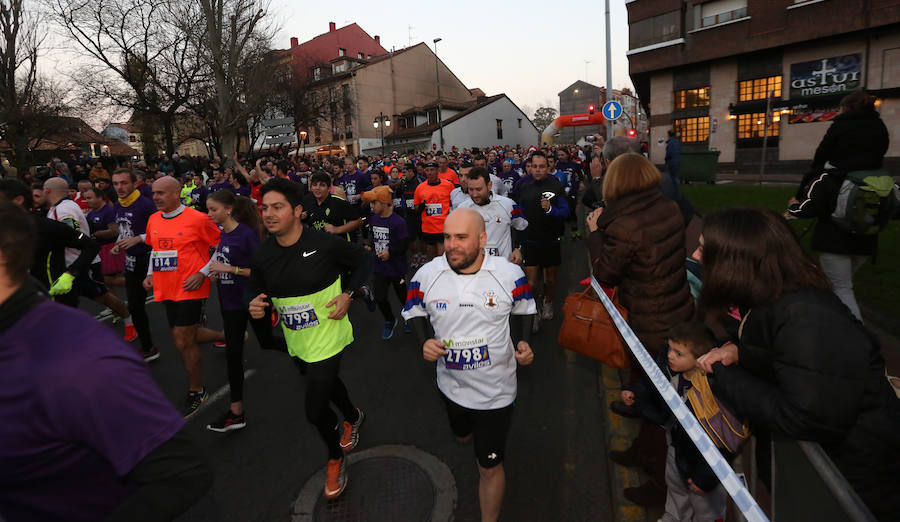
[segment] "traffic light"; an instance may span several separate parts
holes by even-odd
[[[632,129],[629,129],[628,134],[629,137],[635,137],[636,135],[636,131],[634,128],[630,128]]]
[[[592,104],[588,106],[589,114],[593,115],[595,112],[595,105]]]

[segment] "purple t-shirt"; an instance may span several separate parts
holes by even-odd
[[[157,212],[155,204],[148,198],[141,196],[133,203],[127,207],[122,207],[120,203],[115,202],[115,220],[119,228],[119,239],[138,236],[146,232],[147,221],[151,215]],[[133,258],[148,256],[152,247],[142,242],[126,250],[126,271],[133,272],[135,259]]]
[[[408,238],[408,230],[406,221],[400,216],[393,212],[388,218],[383,218],[372,212],[368,221],[372,235],[374,249],[376,253],[396,248],[401,240]],[[406,251],[401,254],[392,253],[386,262],[376,258],[374,272],[387,277],[405,277],[407,269]]]
[[[137,187],[137,189],[141,194],[141,195],[147,198],[152,200],[152,188],[151,183],[144,183]]]
[[[240,223],[231,233],[222,231],[219,244],[214,255],[214,259],[225,264],[242,268],[248,268],[253,253],[260,242],[258,234],[245,224]],[[218,278],[218,293],[222,310],[241,310],[246,309],[245,292],[249,278],[245,276],[237,276],[233,274],[220,274]]]
[[[209,191],[210,193],[215,192],[219,190],[230,190],[234,193],[234,188],[231,183],[226,181],[221,183],[215,183],[210,186]]]
[[[503,183],[508,193],[513,191],[513,188],[518,180],[520,179],[520,175],[514,170],[510,170],[509,172],[506,172],[501,169],[496,175]]]
[[[352,205],[359,205],[361,202],[361,194],[371,187],[371,178],[369,174],[363,173],[358,170],[351,174],[345,173],[336,179],[337,183],[346,193],[348,202]]]
[[[242,185],[237,188],[232,188],[236,195],[248,197],[248,199],[251,195],[251,187]]]
[[[116,213],[113,205],[107,204],[100,208],[92,210],[86,215],[92,234],[108,229],[108,224],[116,222]],[[98,240],[97,243],[102,245],[111,243],[115,241],[115,239]]]
[[[3,377],[0,381],[0,513],[8,520],[39,520],[100,521],[137,489],[137,485],[124,478],[142,459],[182,429],[185,421],[159,389],[142,357],[117,334],[84,312],[49,301],[41,301],[0,335],[0,358],[3,362]]]

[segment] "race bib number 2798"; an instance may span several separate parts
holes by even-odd
[[[485,337],[465,337],[456,339],[443,340],[445,349],[448,353],[444,356],[446,370],[473,370],[491,365],[490,355]]]

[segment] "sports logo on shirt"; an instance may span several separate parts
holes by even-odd
[[[174,248],[174,238],[158,238],[158,242],[160,250],[170,250]]]
[[[489,291],[483,294],[486,300],[485,302],[485,306],[490,309],[494,309],[497,305],[497,297],[496,293],[492,291]]]

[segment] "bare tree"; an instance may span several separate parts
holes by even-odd
[[[544,106],[537,109],[534,113],[532,120],[533,123],[539,132],[543,132],[557,117],[557,111],[554,107]]]
[[[40,19],[34,11],[26,10],[24,0],[0,0],[0,132],[10,148],[10,162],[21,176],[31,164],[32,156],[31,146],[52,130],[55,116],[64,110],[66,104],[55,85],[38,75],[38,59],[44,40],[44,34]]]
[[[74,42],[82,55],[90,58],[86,71],[80,71],[81,85],[88,102],[98,104],[107,103],[139,113],[142,118],[157,118],[164,137],[166,152],[171,154],[175,152],[174,134],[176,114],[185,107],[195,85],[203,80],[204,69],[198,44],[203,27],[198,18],[189,18],[194,11],[178,0],[45,0],[63,35]]]

